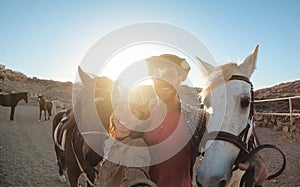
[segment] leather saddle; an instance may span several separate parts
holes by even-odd
[[[67,127],[68,123],[66,123],[70,118],[71,112],[72,110],[70,109],[69,111],[68,109],[61,119],[59,123],[56,127],[54,131],[54,141],[56,145],[60,150],[65,151],[66,146],[65,148],[66,138],[67,132],[69,128]]]

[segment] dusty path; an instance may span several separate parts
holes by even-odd
[[[0,187],[13,186],[36,186],[65,187],[69,185],[60,183],[58,179],[58,169],[56,165],[56,160],[51,137],[51,121],[38,121],[38,110],[37,106],[33,106],[21,104],[16,107],[15,122],[8,121],[10,109],[6,108],[0,106]],[[287,167],[285,173],[274,180],[268,182],[263,186],[300,186],[300,174],[299,170],[300,164],[300,142],[296,140],[288,135],[281,135],[281,132],[265,128],[258,128],[257,133],[262,142],[275,144],[283,150],[287,156]],[[264,157],[271,161],[276,162],[270,166],[272,167],[276,167],[280,161],[280,157],[273,156],[271,152],[266,152]]]
[[[285,153],[287,161],[286,168],[282,175],[272,180],[266,182],[265,186],[284,187],[288,186],[295,187],[300,187],[300,140],[299,135],[296,137],[291,136],[291,134],[284,133],[267,128],[261,128],[263,127],[257,129],[257,134],[260,139],[261,143],[271,144],[275,145],[281,149]],[[281,167],[282,159],[280,155],[277,152],[268,150],[261,153],[265,161],[269,163],[268,167],[270,171],[277,171]]]
[[[15,121],[9,121],[9,115],[10,109],[8,108],[0,107],[0,129],[1,127],[0,136],[0,187],[11,186],[68,186],[65,184],[61,184],[58,180],[58,169],[56,165],[56,159],[51,136],[51,121],[38,121],[38,110],[37,106],[21,105],[16,106]]]

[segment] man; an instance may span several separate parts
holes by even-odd
[[[153,165],[150,168],[150,178],[156,183],[158,187],[173,186],[188,187],[192,186],[192,169],[198,152],[199,140],[203,136],[205,125],[205,112],[180,101],[178,96],[178,92],[181,82],[185,80],[191,68],[186,61],[186,60],[175,55],[169,54],[165,54],[158,56],[154,56],[146,59],[150,76],[153,76],[153,88],[158,99],[153,102],[150,107],[151,113],[151,124],[149,129],[144,134],[144,140],[150,148],[149,149]],[[241,170],[254,165],[260,171],[255,173],[259,176],[266,176],[266,170],[260,161],[255,160],[240,166]],[[259,182],[266,179],[258,178]]]

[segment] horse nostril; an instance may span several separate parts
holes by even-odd
[[[219,187],[226,187],[227,182],[224,178],[224,180],[221,180],[218,184]]]

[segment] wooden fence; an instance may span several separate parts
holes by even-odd
[[[289,102],[289,111],[291,112],[287,113],[271,113],[261,112],[257,112],[254,114],[269,115],[275,115],[290,116],[290,122],[292,126],[293,124],[293,116],[300,116],[300,113],[293,113],[292,102],[293,99],[300,98],[300,96],[294,96],[292,97],[277,98],[273,99],[257,100],[254,101],[254,103],[267,102],[271,101],[288,100]]]

